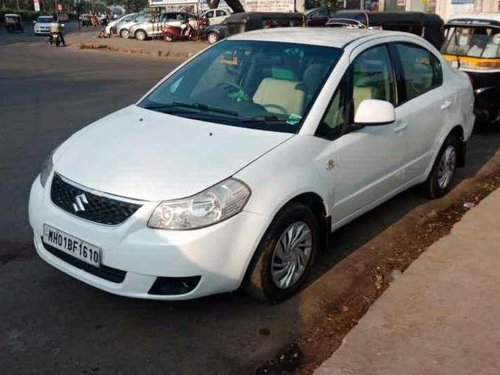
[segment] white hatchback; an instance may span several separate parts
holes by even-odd
[[[326,246],[329,233],[417,183],[430,198],[442,196],[451,188],[456,167],[465,163],[466,142],[473,130],[473,92],[467,76],[451,68],[427,41],[407,33],[338,29],[279,28],[240,34],[213,45],[176,69],[135,104],[110,115],[77,132],[54,151],[46,161],[30,192],[29,214],[37,252],[45,261],[79,280],[106,291],[124,296],[167,300],[192,298],[244,288],[254,296],[276,301],[289,297],[303,284],[318,251]]]

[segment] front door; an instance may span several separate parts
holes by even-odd
[[[332,209],[334,225],[339,226],[364,212],[386,199],[404,183],[404,165],[407,158],[404,146],[404,132],[400,131],[402,119],[398,117],[398,111],[396,107],[396,120],[393,124],[374,126],[366,126],[360,129],[355,129],[353,125],[354,114],[362,100],[371,99],[385,100],[396,105],[396,90],[394,73],[389,52],[387,45],[376,45],[365,50],[355,57],[347,73],[348,91],[347,99],[348,105],[347,118],[347,125],[342,136],[333,141],[333,153],[335,182],[334,191],[334,205]]]

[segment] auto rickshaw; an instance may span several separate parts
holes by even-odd
[[[491,124],[500,125],[500,13],[477,13],[452,16],[445,25],[445,41],[442,47],[441,52],[446,60],[454,66],[468,74],[471,80],[475,95],[474,113],[479,124]]]
[[[22,23],[22,19],[20,15],[18,14],[5,14],[4,19],[5,17],[5,23],[7,32],[11,33],[16,32],[24,32],[24,29]]]
[[[378,29],[407,32],[417,35],[422,37],[432,44],[436,49],[440,49],[443,42],[443,33],[442,29],[444,22],[438,15],[419,12],[384,12],[356,10],[339,10],[333,14],[325,25],[329,27],[340,27],[361,28]]]

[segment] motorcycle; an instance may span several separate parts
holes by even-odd
[[[60,47],[60,46],[62,43],[61,33],[57,32],[51,32],[51,33],[49,36],[49,41],[50,45],[56,44],[56,47]]]
[[[163,33],[164,39],[167,42],[171,42],[177,40],[195,40],[197,37],[197,30],[188,23],[187,24],[187,28],[188,29],[184,30],[180,27],[176,26],[166,26]]]

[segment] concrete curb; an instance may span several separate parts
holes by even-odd
[[[85,42],[77,42],[70,45],[69,47],[84,50],[96,50],[130,54],[143,55],[177,60],[190,58],[195,54],[207,47],[206,45],[200,45],[198,51],[192,52],[194,51],[184,52],[174,51],[167,49],[156,49],[134,48],[126,48],[112,45],[105,42],[93,41],[89,41]]]
[[[500,366],[500,359],[497,355],[500,349],[500,324],[497,318],[497,312],[500,308],[500,294],[498,287],[500,280],[500,237],[498,216],[500,211],[500,189],[497,189],[467,213],[454,226],[448,236],[441,238],[408,267],[401,278],[388,288],[344,339],[339,349],[315,371],[315,375],[332,374],[340,375],[355,374],[383,375],[394,374],[417,375],[421,374],[464,375],[476,373],[496,375]]]

